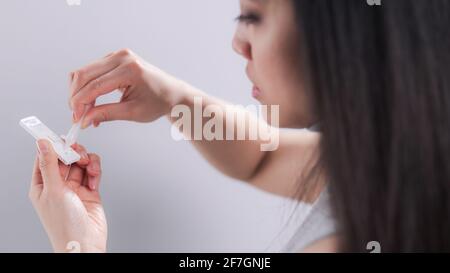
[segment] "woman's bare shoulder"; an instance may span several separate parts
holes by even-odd
[[[275,194],[291,198],[295,198],[294,194],[298,189],[301,184],[300,178],[308,172],[313,166],[317,158],[320,139],[320,134],[306,130],[281,130],[278,149],[267,154],[260,165],[256,174],[249,182],[254,185],[262,189]]]

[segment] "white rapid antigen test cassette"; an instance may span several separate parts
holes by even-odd
[[[20,125],[37,140],[41,139],[45,139],[49,140],[58,156],[60,160],[66,165],[70,165],[80,160],[81,158],[79,154],[74,150],[70,147],[65,147],[65,141],[51,130],[37,118],[35,116],[31,116],[23,119],[20,121]]]

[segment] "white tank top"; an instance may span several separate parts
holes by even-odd
[[[335,222],[332,216],[330,205],[328,188],[325,188],[317,199],[312,205],[308,211],[306,216],[296,231],[282,250],[282,252],[298,252],[302,250],[306,247],[317,241],[333,234],[336,233]]]
[[[281,249],[281,252],[300,252],[306,247],[319,240],[327,237],[336,233],[336,228],[330,205],[330,201],[328,187],[325,187],[315,202],[309,206],[302,206],[302,213],[306,214],[302,219],[298,228],[296,228],[293,234],[287,242]],[[320,132],[320,124],[316,124],[307,130]]]

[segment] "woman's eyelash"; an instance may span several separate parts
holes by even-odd
[[[251,13],[247,13],[249,14],[242,14],[237,17],[236,17],[235,21],[239,22],[248,23],[255,23],[259,21],[260,19],[260,18],[257,14]]]

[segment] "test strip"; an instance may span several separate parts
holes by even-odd
[[[54,150],[57,154],[60,161],[62,161],[66,165],[70,165],[80,160],[81,159],[80,155],[72,148],[68,146],[66,149],[64,140],[52,131],[35,116],[31,116],[23,119],[20,121],[20,125],[37,140],[42,139],[47,139],[51,143]]]

